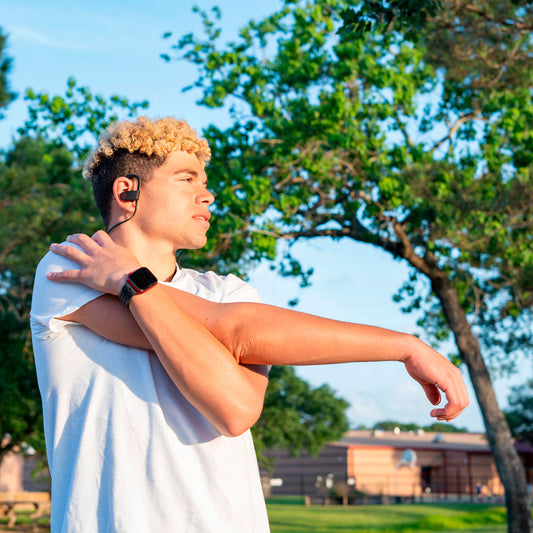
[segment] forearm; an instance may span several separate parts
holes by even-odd
[[[131,313],[171,378],[180,390],[224,435],[237,435],[252,425],[258,417],[262,407],[262,395],[258,394],[250,375],[251,370],[238,365],[233,356],[201,323],[193,318],[174,303],[162,286],[160,285],[140,296],[132,298],[130,305]]]

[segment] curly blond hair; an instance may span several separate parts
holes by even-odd
[[[83,176],[92,183],[94,199],[107,228],[109,224],[113,183],[117,177],[133,174],[138,175],[141,183],[150,180],[154,170],[162,165],[171,153],[181,151],[195,155],[204,167],[212,155],[207,141],[199,137],[195,131],[184,121],[169,117],[154,120],[143,116],[132,122],[126,121],[114,124],[100,136],[97,148],[87,158],[83,171]]]

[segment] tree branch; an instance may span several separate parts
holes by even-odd
[[[519,19],[509,19],[505,20],[496,18],[477,6],[471,5],[465,5],[464,8],[465,10],[476,14],[480,16],[486,20],[492,22],[496,22],[505,26],[511,27],[523,31],[533,31],[533,25],[525,23],[525,22]]]
[[[468,121],[479,117],[479,112],[480,111],[476,110],[472,112],[459,117],[449,130],[448,134],[434,145],[430,150],[430,152],[434,152],[438,148],[445,142],[450,139],[457,131],[462,124]]]

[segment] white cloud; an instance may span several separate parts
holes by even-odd
[[[9,36],[11,41],[19,41],[33,45],[37,45],[49,48],[74,50],[87,50],[90,48],[82,43],[69,40],[54,39],[41,32],[25,26],[11,26],[9,29]]]

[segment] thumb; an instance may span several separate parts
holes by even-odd
[[[441,395],[439,390],[436,385],[433,384],[421,383],[422,388],[423,388],[427,398],[434,405],[438,405],[441,400]]]

